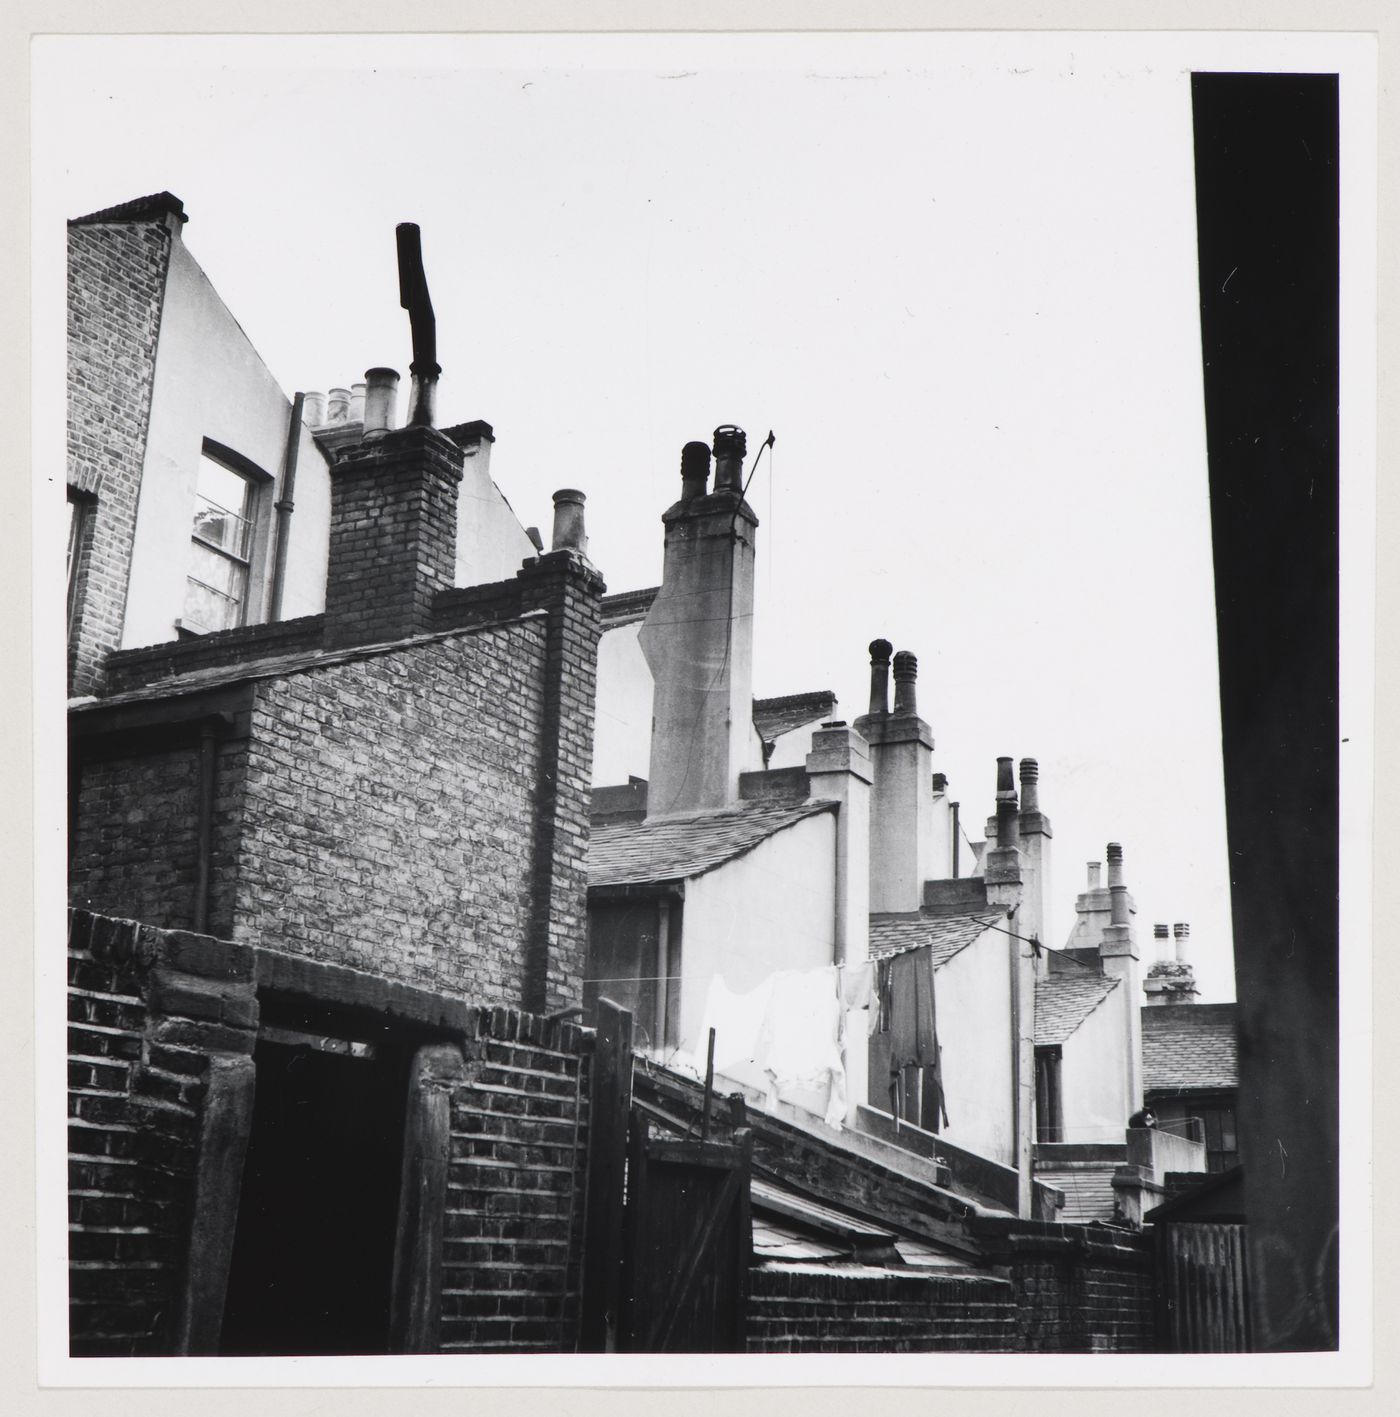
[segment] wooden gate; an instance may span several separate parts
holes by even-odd
[[[752,1135],[747,1129],[736,1130],[728,1142],[653,1136],[641,1111],[633,1109],[629,1139],[619,1349],[634,1352],[732,1352],[744,1350],[752,1237],[749,1205]]]
[[[1179,1222],[1162,1225],[1159,1254],[1163,1329],[1160,1347],[1169,1352],[1250,1352],[1244,1226],[1237,1223]]]

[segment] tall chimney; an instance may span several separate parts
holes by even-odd
[[[1137,952],[1131,929],[1132,905],[1124,878],[1123,847],[1115,842],[1107,846],[1108,884],[1110,899],[1110,924],[1104,929],[1099,951],[1102,971],[1121,978],[1126,1033],[1125,1042],[1127,1056],[1125,1062],[1126,1116],[1140,1109],[1142,1102],[1140,995]]]
[[[661,816],[727,806],[738,800],[738,776],[748,765],[753,738],[752,705],[753,584],[757,518],[740,493],[744,431],[724,424],[714,434],[715,490],[705,494],[699,454],[689,448],[682,455],[682,497],[664,513],[665,541],[662,585],[640,630],[640,641],[654,680],[648,815]]]
[[[1039,769],[1036,758],[1022,758],[1019,764],[1020,799],[1018,826],[1023,884],[1022,905],[1018,918],[1023,932],[1044,942],[1050,935],[1049,905],[1051,881],[1051,843],[1053,835],[1049,818],[1040,810],[1038,790]],[[1044,954],[1038,962],[1041,968],[1048,970],[1049,956]]]
[[[878,639],[871,643],[871,712],[857,719],[854,726],[870,745],[872,772],[870,855],[870,908],[872,912],[913,912],[921,908],[924,881],[942,876],[945,870],[936,858],[932,757],[934,742],[929,725],[918,716],[916,704],[917,658],[909,651],[894,655],[895,711],[886,712],[890,644]]]

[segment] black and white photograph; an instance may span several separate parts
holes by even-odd
[[[53,1385],[803,1384],[819,1370],[862,1385],[1179,1384],[1369,1382],[1371,817],[1376,367],[1376,44],[1364,33],[816,32],[47,35],[32,40],[36,753],[48,755],[35,940],[40,1364]]]

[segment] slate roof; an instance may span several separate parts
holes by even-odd
[[[1218,1091],[1238,1087],[1238,1057],[1235,1004],[1183,1004],[1143,1007],[1142,1014],[1143,1078],[1144,1091]]]
[[[743,803],[734,808],[685,814],[652,821],[596,825],[591,834],[588,869],[590,886],[641,884],[697,877],[751,850],[766,839],[808,817],[837,808],[834,802],[808,801],[797,803]]]
[[[754,700],[752,714],[754,726],[765,746],[770,748],[777,738],[806,724],[829,719],[836,705],[836,695],[831,691],[813,691],[805,693],[772,698]]]
[[[72,219],[67,224],[71,226],[156,219],[167,214],[173,214],[187,222],[182,201],[166,190],[135,199],[115,206]]]
[[[934,916],[894,914],[871,914],[869,929],[869,953],[872,958],[880,958],[909,949],[930,946],[934,968],[939,967],[977,939],[992,925],[1001,924],[1005,913],[998,908],[990,908],[977,914]]]
[[[1119,977],[1086,970],[1051,974],[1036,981],[1036,1046],[1063,1044],[1083,1022],[1119,984]]]

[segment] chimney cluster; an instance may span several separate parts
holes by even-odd
[[[919,717],[917,705],[918,658],[907,650],[892,654],[890,642],[878,638],[869,644],[871,671],[869,712],[856,720],[854,727],[870,745],[873,780],[871,807],[870,874],[870,909],[877,912],[913,912],[921,907],[924,882],[946,874],[937,849],[932,764],[934,741],[929,725]],[[894,705],[891,711],[889,683],[892,664],[894,683]]]
[[[1198,993],[1189,956],[1189,925],[1179,921],[1172,928],[1162,922],[1154,925],[1154,939],[1156,959],[1142,984],[1149,1005],[1186,1004],[1194,1002]]]
[[[733,805],[738,799],[739,774],[748,766],[753,745],[752,701],[753,587],[757,519],[741,492],[746,440],[743,430],[730,424],[714,429],[712,448],[700,442],[687,443],[681,453],[681,498],[663,514],[665,542],[662,584],[640,631],[640,644],[654,678],[653,721],[648,798],[649,816],[670,815]],[[708,490],[711,449],[715,460],[714,490]]]

